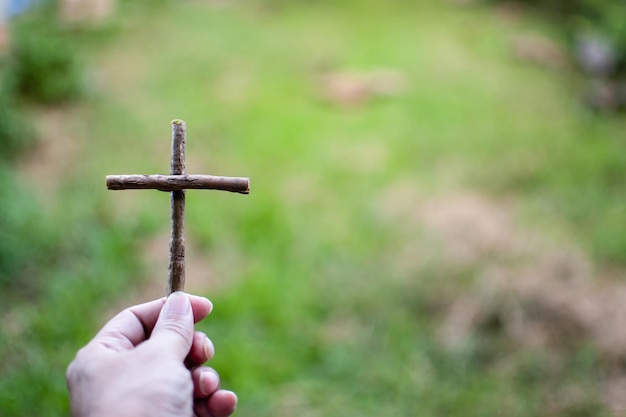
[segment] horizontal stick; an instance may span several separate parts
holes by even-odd
[[[234,192],[244,194],[249,194],[249,178],[235,177],[228,177],[204,175],[110,175],[106,177],[107,189],[112,190],[141,189],[154,189],[167,192],[176,191],[187,189],[210,189]]]

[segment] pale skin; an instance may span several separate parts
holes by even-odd
[[[235,411],[237,397],[233,392],[220,389],[220,379],[216,371],[202,364],[213,357],[214,351],[213,344],[205,334],[194,330],[194,323],[203,319],[211,312],[212,304],[205,298],[177,292],[165,298],[128,308],[110,320],[86,346],[79,351],[67,371],[67,378],[72,416],[77,417],[228,417]]]

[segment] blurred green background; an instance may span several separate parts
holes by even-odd
[[[622,273],[626,264],[626,190],[626,119],[620,114],[623,26],[617,2],[559,2],[441,2],[409,0],[311,1],[160,1],[89,2],[85,8],[46,3],[7,20],[0,69],[0,313],[0,409],[2,416],[68,415],[64,371],[76,352],[117,310],[164,295],[167,272],[170,196],[154,191],[108,192],[104,184],[105,174],[168,173],[171,118],[187,121],[187,172],[251,177],[251,195],[193,191],[187,193],[187,291],[211,298],[216,310],[199,327],[213,339],[218,353],[212,364],[223,377],[223,387],[239,393],[238,416],[606,416],[626,413],[626,287]],[[602,34],[613,41],[614,62],[610,73],[583,75],[574,55],[578,33]],[[608,89],[608,106],[588,99],[588,86]]]

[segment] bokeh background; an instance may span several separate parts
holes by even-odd
[[[165,294],[169,233],[169,195],[155,191],[107,192],[103,178],[108,174],[168,173],[171,118],[187,121],[187,172],[251,177],[250,196],[196,190],[187,193],[187,291],[211,298],[216,310],[199,327],[213,339],[218,353],[212,363],[222,376],[224,387],[239,393],[238,416],[609,416],[626,414],[626,210],[626,130],[625,107],[626,7],[620,0],[591,1],[243,0],[2,2],[0,17],[0,348],[0,414],[4,416],[68,416],[64,371],[76,352],[118,310]]]

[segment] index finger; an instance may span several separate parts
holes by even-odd
[[[160,299],[127,308],[112,319],[102,328],[90,343],[106,347],[106,348],[118,351],[131,349],[147,339],[148,339],[156,323],[166,298],[164,297]],[[188,295],[191,302],[195,322],[202,320],[212,311],[212,303],[207,298],[192,295]]]

